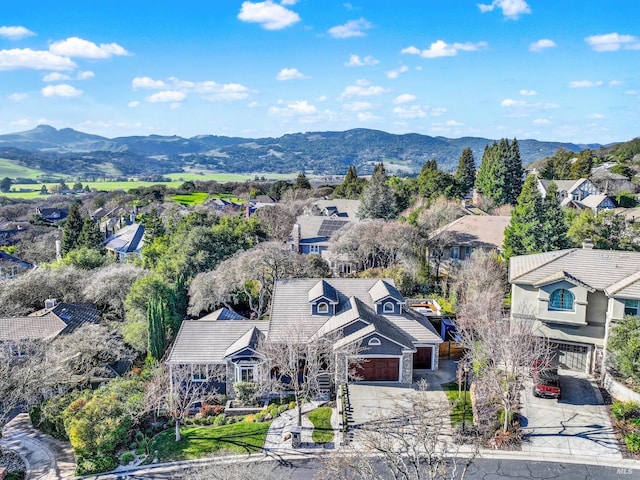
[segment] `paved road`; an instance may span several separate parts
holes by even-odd
[[[466,480],[523,480],[527,479],[548,480],[640,480],[640,467],[636,469],[629,468],[627,462],[621,462],[621,466],[603,466],[504,459],[476,459],[469,470]],[[286,464],[274,464],[273,468],[263,469],[259,480],[277,480],[281,479],[302,480],[310,480],[317,478],[322,466],[321,461],[316,459],[291,460]],[[94,477],[101,480],[129,480],[133,479],[164,480],[174,479],[187,480],[193,477],[189,470],[183,468],[179,471],[160,470],[145,472],[138,472],[132,475],[108,476]]]

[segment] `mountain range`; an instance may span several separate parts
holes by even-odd
[[[287,134],[277,138],[248,138],[202,135],[189,138],[156,135],[109,138],[77,131],[70,128],[57,129],[47,125],[40,125],[29,131],[0,135],[0,157],[26,167],[39,169],[45,172],[77,176],[88,175],[152,175],[181,171],[186,167],[211,169],[219,172],[246,173],[272,172],[283,173],[302,171],[318,174],[344,174],[349,165],[355,165],[361,174],[369,173],[377,162],[383,161],[388,170],[408,173],[417,173],[427,160],[436,159],[441,170],[454,171],[463,148],[470,147],[478,164],[486,146],[495,140],[475,137],[456,138],[434,137],[412,133],[399,135],[368,129],[356,129],[340,132],[314,132]],[[598,144],[579,144],[518,139],[523,163],[527,164],[551,155],[560,147],[576,152],[586,148],[599,148]]]

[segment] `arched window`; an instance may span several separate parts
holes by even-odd
[[[557,289],[551,293],[549,305],[551,309],[558,310],[574,310],[574,295],[569,291],[565,289]]]
[[[373,337],[368,342],[368,346],[380,346],[381,344],[381,342],[379,338]]]
[[[328,313],[329,311],[329,307],[327,303],[323,302],[319,303],[318,302],[317,309],[318,313]]]
[[[386,313],[394,313],[395,309],[394,303],[389,301],[390,302],[385,302],[383,306],[383,312]]]

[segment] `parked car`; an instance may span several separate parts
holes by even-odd
[[[561,399],[561,390],[558,372],[556,367],[546,363],[535,361],[532,367],[533,385],[533,394],[537,397]]]

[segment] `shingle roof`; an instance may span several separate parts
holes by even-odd
[[[223,362],[229,348],[255,328],[264,334],[268,331],[269,321],[237,320],[201,320],[187,320],[183,321],[166,363],[181,364],[196,364],[219,363]]]
[[[640,252],[591,249],[568,249],[559,251],[513,257],[510,260],[510,267],[509,278],[511,283],[534,285],[548,277],[560,271],[566,272],[575,279],[596,289],[605,291],[622,286],[631,277],[635,278],[636,274],[640,271]]]
[[[249,348],[256,349],[259,342],[265,338],[265,334],[256,327],[253,327],[226,349],[225,353],[225,357],[231,356],[245,349]]]
[[[431,236],[432,238],[445,233],[452,238],[451,243],[457,245],[500,249],[504,241],[504,232],[510,221],[510,217],[506,216],[478,215],[466,215],[436,230]]]
[[[579,202],[583,205],[588,208],[596,208],[600,206],[604,202],[608,199],[608,196],[604,194],[597,195],[589,195]]]
[[[119,230],[112,236],[105,241],[105,247],[106,249],[124,253],[131,253],[139,250],[142,246],[142,241],[145,231],[143,226],[139,224],[134,223]]]
[[[223,307],[199,319],[200,320],[244,320],[248,319],[232,310],[225,307]]]
[[[398,290],[394,286],[383,280],[378,280],[368,292],[370,295],[372,300],[376,303],[386,298],[390,297],[396,300],[401,303],[405,303],[404,299]]]
[[[312,302],[321,298],[324,298],[330,301],[330,303],[334,304],[338,303],[338,296],[336,290],[328,283],[323,279],[313,286],[309,291],[308,296],[308,301]]]
[[[542,179],[538,181],[543,185],[545,192],[551,183],[555,183],[558,189],[558,192],[565,191],[569,193],[586,181],[586,179],[582,179],[574,180],[554,180]]]

